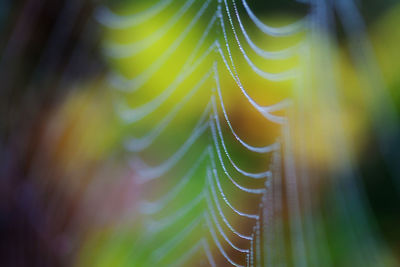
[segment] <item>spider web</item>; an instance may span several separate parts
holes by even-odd
[[[126,15],[117,14],[107,7],[99,7],[96,19],[107,28],[119,31],[140,29],[163,14],[168,14],[168,18],[152,32],[141,39],[126,43],[106,42],[103,49],[111,61],[126,60],[146,53],[148,48],[166,41],[172,30],[179,28],[179,32],[163,51],[159,52],[152,63],[141,70],[128,74],[117,67],[108,76],[109,85],[115,92],[116,112],[129,131],[123,145],[127,152],[127,161],[144,192],[139,208],[143,219],[141,230],[129,261],[146,266],[170,266],[202,264],[213,266],[233,265],[238,266],[328,266],[329,252],[326,246],[324,230],[315,226],[321,215],[311,207],[313,195],[310,180],[313,174],[307,172],[307,159],[295,163],[294,141],[304,148],[309,145],[304,131],[294,133],[293,128],[303,124],[310,112],[302,99],[313,97],[324,100],[334,110],[341,110],[330,46],[335,37],[325,34],[334,31],[333,12],[337,12],[353,45],[352,54],[358,70],[377,74],[369,79],[373,85],[369,87],[383,105],[387,110],[379,114],[395,122],[393,108],[383,92],[379,75],[372,65],[372,54],[365,40],[362,20],[353,1],[307,1],[307,15],[284,26],[270,26],[260,19],[246,0],[226,0],[188,1],[167,0],[157,1],[142,11]],[[350,222],[349,243],[359,247],[359,255],[355,255],[360,266],[374,266],[379,260],[377,245],[379,241],[370,226],[362,191],[356,181],[358,175],[350,155],[350,146],[344,138],[342,121],[335,121],[336,127],[333,142],[340,157],[341,175],[347,179],[337,181],[336,212]],[[245,113],[261,117],[265,126],[272,130],[264,144],[251,144],[232,118],[233,109],[226,100],[232,94],[239,94],[242,100],[253,113]],[[282,40],[296,36],[295,41],[279,50],[263,48],[250,34],[251,29],[259,34]],[[194,44],[184,59],[175,75],[163,82],[162,74],[168,72],[177,56],[191,40]],[[275,97],[273,103],[259,95],[280,83],[290,84],[289,96]],[[280,61],[289,62],[282,71],[266,71],[263,66]],[[184,116],[187,121],[178,119],[196,106],[196,119]],[[262,80],[265,86],[256,89],[247,77]],[[243,152],[252,163],[243,162],[238,158]],[[359,236],[368,236],[368,243],[359,244]],[[378,132],[383,136],[385,127],[376,122]],[[183,127],[178,137],[171,136],[177,127]],[[317,70],[317,80],[310,77],[311,68]],[[196,30],[202,33],[193,41],[191,33]],[[183,30],[176,25],[186,19]],[[324,69],[317,69],[322,64]]]

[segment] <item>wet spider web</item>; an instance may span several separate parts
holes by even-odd
[[[294,150],[311,145],[304,130],[298,132],[309,114],[307,98],[315,98],[333,110],[342,110],[335,80],[336,76],[331,47],[335,40],[336,12],[350,42],[350,53],[361,76],[370,73],[367,89],[377,96],[376,107],[381,103],[388,103],[381,115],[391,122],[395,121],[393,109],[383,91],[378,71],[374,67],[371,49],[366,41],[364,25],[354,2],[346,0],[330,1],[308,1],[302,4],[307,11],[285,25],[272,26],[259,17],[251,2],[244,0],[230,0],[186,1],[166,0],[152,2],[138,12],[119,14],[104,6],[97,9],[96,18],[105,28],[122,32],[128,29],[133,36],[142,34],[140,30],[150,24],[153,29],[139,38],[126,42],[110,41],[104,43],[104,52],[111,61],[126,61],[138,58],[153,58],[141,69],[125,70],[116,66],[108,75],[109,86],[115,91],[116,112],[128,130],[123,145],[126,151],[126,159],[144,193],[139,208],[142,219],[140,234],[126,262],[143,266],[191,266],[195,265],[228,266],[329,266],[329,252],[324,231],[317,226],[320,214],[311,207],[313,191],[310,181],[315,174],[307,172],[307,159],[297,160]],[[351,146],[344,137],[342,121],[335,120],[335,133],[331,141],[340,160],[338,173],[344,178],[335,183],[335,212],[349,221],[347,245],[359,248],[358,254],[354,255],[360,266],[377,266],[379,241],[370,226],[362,190],[357,181],[358,174],[349,151]],[[242,128],[247,126],[266,137],[253,144]],[[242,108],[248,122],[243,126],[234,121],[235,110]],[[280,49],[269,48],[260,40],[260,36],[274,39]],[[281,83],[288,90],[280,96],[268,97]],[[148,50],[164,42],[168,44],[154,56]],[[377,132],[384,138],[383,126],[376,117]],[[172,134],[177,127],[183,129],[177,137]],[[160,17],[166,18],[155,26],[151,24]],[[240,107],[232,106],[232,94]],[[366,242],[359,242],[361,236],[368,237]],[[263,86],[256,85],[251,79],[258,80]],[[311,77],[312,70],[317,72],[316,77]],[[279,66],[280,61],[285,62],[284,67]],[[262,124],[249,126],[253,122]]]

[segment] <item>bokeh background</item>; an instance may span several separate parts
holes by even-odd
[[[193,219],[203,214],[207,204],[203,203],[191,209],[187,218],[154,235],[146,227],[153,222],[169,216],[191,201],[206,183],[208,160],[202,161],[182,191],[156,215],[143,213],[143,201],[153,201],[171,191],[214,140],[209,130],[200,136],[176,166],[161,179],[148,183],[140,183],[141,165],[156,166],[169,159],[189,137],[214,93],[225,142],[233,159],[245,170],[260,172],[286,162],[274,154],[260,155],[245,151],[231,134],[223,116],[216,83],[208,77],[186,102],[185,98],[214,64],[216,55],[211,53],[156,111],[135,121],[127,110],[152,100],[173,82],[176,77],[192,65],[186,63],[217,10],[218,1],[213,0],[176,49],[133,93],[124,89],[137,86],[121,82],[121,77],[133,79],[153,66],[180,37],[205,2],[197,0],[167,34],[154,42],[143,43],[135,53],[125,54],[124,45],[151,37],[188,1],[176,0],[157,16],[139,25],[122,29],[107,26],[104,13],[106,7],[121,15],[132,15],[153,6],[159,1],[91,1],[3,0],[0,4],[0,139],[0,266],[166,266],[173,263],[209,229],[201,223],[194,225],[194,232],[182,239],[179,234]],[[251,23],[238,0],[237,5],[245,26],[254,41],[265,49],[274,51],[305,42],[311,43],[308,50],[284,60],[263,60],[245,46],[252,60],[265,71],[274,73],[297,68],[304,79],[276,83],[260,78],[242,57],[228,19],[224,18],[228,35],[226,41],[219,27],[213,27],[198,51],[200,56],[216,39],[229,44],[243,84],[260,105],[270,105],[289,98],[294,102],[294,108],[273,113],[290,118],[291,132],[291,141],[299,182],[299,205],[305,233],[315,233],[304,238],[306,266],[398,266],[400,261],[399,154],[400,63],[399,42],[400,5],[396,0],[373,1],[356,1],[366,27],[366,33],[346,31],[356,15],[350,11],[350,16],[333,8],[334,1],[320,1],[332,9],[329,27],[305,31],[289,37],[277,38],[264,35]],[[282,141],[282,127],[265,120],[245,99],[220,59],[217,65],[221,90],[227,112],[237,134],[255,147]],[[275,252],[262,259],[264,265],[300,265],[291,244],[296,240],[290,232],[293,211],[287,191],[283,189],[282,206],[272,224],[282,226],[282,235],[276,234],[271,244]],[[258,17],[270,25],[281,26],[312,13],[311,3],[288,1],[247,1]],[[145,136],[161,122],[165,115],[181,103],[180,111],[146,149],[138,149],[128,141]],[[222,183],[226,193],[241,210],[257,213],[261,199],[240,194],[225,179]],[[204,253],[197,252],[182,266],[208,266]],[[252,231],[252,225],[231,215],[230,219],[243,231]],[[154,254],[164,243],[173,247],[160,262]],[[210,247],[218,266],[230,266],[215,247]],[[246,264],[245,259],[232,250],[226,250],[235,261]],[[263,182],[242,181],[247,187],[264,187]],[[179,243],[167,243],[177,235]],[[233,3],[228,0],[233,19]],[[223,170],[218,166],[219,176],[223,176]],[[331,100],[337,96],[338,106]],[[354,50],[361,52],[354,57]]]

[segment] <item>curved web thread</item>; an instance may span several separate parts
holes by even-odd
[[[114,12],[109,8],[105,6],[98,7],[95,13],[96,19],[102,24],[110,28],[114,28],[118,29],[131,27],[136,26],[151,19],[161,12],[169,5],[175,1],[171,0],[166,0],[164,1],[159,1],[151,7],[139,13],[131,15],[121,15]]]
[[[112,86],[117,89],[123,91],[133,92],[137,90],[151,78],[165,63],[177,49],[182,42],[184,41],[188,34],[198,21],[203,12],[198,14],[199,16],[190,22],[190,23],[187,27],[168,49],[149,67],[142,73],[136,76],[132,79],[127,79],[119,74],[115,73],[109,77],[109,81]],[[201,47],[212,28],[216,20],[216,15],[214,15],[207,26],[196,47],[187,61],[187,64],[181,69],[185,69],[192,61],[197,52]]]
[[[106,45],[106,51],[107,55],[113,58],[121,58],[130,57],[137,54],[141,52],[159,40],[168,33],[171,28],[176,24],[195,2],[197,0],[190,0],[185,3],[177,13],[173,15],[168,22],[164,24],[161,28],[144,39],[133,43],[128,44],[110,43]],[[198,15],[205,11],[211,0],[209,0],[204,3],[203,7],[199,10]]]
[[[173,167],[180,163],[193,144],[205,135],[209,136],[208,146],[205,147],[185,175],[179,177],[170,190],[153,201],[143,200],[140,205],[141,212],[149,217],[147,221],[149,232],[153,235],[172,225],[177,224],[194,207],[205,200],[205,212],[199,215],[199,220],[205,220],[205,228],[203,237],[185,250],[170,266],[185,264],[198,250],[203,249],[207,261],[212,267],[217,265],[215,259],[224,259],[226,263],[236,266],[252,266],[271,265],[273,254],[282,251],[283,233],[279,226],[273,223],[274,212],[282,208],[282,189],[276,186],[281,182],[282,167],[285,171],[289,210],[294,222],[290,227],[292,242],[292,256],[296,261],[296,266],[306,266],[305,250],[296,180],[296,172],[289,140],[291,132],[287,117],[272,114],[277,111],[284,111],[291,107],[291,99],[285,99],[268,106],[259,104],[251,95],[244,85],[245,80],[238,71],[239,62],[232,50],[237,49],[251,71],[269,82],[279,82],[295,79],[301,74],[299,69],[295,68],[275,73],[266,72],[257,66],[249,56],[247,48],[265,60],[283,60],[297,55],[305,49],[310,49],[304,41],[278,51],[270,51],[260,48],[254,41],[248,32],[243,17],[246,16],[259,32],[277,38],[290,36],[302,32],[306,32],[311,25],[321,23],[320,18],[311,13],[289,25],[278,27],[269,26],[260,20],[246,1],[209,0],[200,4],[193,0],[186,0],[177,10],[166,23],[143,40],[127,44],[110,43],[106,44],[107,55],[113,58],[126,58],[144,52],[147,47],[160,40],[197,4],[199,5],[191,20],[172,44],[143,72],[132,78],[127,78],[116,70],[111,74],[109,80],[111,87],[129,93],[141,89],[165,67],[167,62],[182,45],[191,30],[202,23],[208,9],[213,14],[204,28],[196,45],[182,67],[177,77],[158,95],[148,102],[133,108],[124,103],[124,96],[118,95],[117,111],[123,122],[133,125],[146,118],[172,97],[173,93],[207,60],[212,59],[208,72],[178,101],[162,117],[147,134],[141,137],[128,137],[124,144],[129,154],[134,155],[130,165],[138,176],[141,183],[154,182],[174,176]],[[249,104],[265,118],[265,122],[281,126],[281,133],[273,144],[261,146],[252,146],[240,136],[232,123],[224,101],[224,89],[219,78],[222,71],[227,71],[234,82],[241,95]],[[193,101],[194,95],[201,90],[209,90],[210,94],[209,102],[189,136],[175,152],[161,164],[150,166],[140,158],[139,152],[146,152],[150,146],[163,136],[174,120],[184,111],[184,107]],[[147,10],[135,15],[120,16],[103,6],[96,14],[99,21],[106,27],[121,29],[141,25],[178,1],[167,0],[158,2]],[[249,172],[240,168],[229,151],[229,146],[223,133],[223,126],[227,128],[242,149],[259,154],[272,154],[275,159],[269,164],[270,168],[261,172]],[[205,161],[208,165],[204,191],[170,215],[158,220],[151,218],[178,200],[178,196],[191,183],[195,180],[198,169]],[[259,214],[252,214],[239,210],[231,203],[218,174],[220,168],[231,185],[245,195],[260,195]],[[155,250],[152,255],[157,259],[166,256],[198,222],[193,220],[182,232],[171,238],[160,248]],[[232,213],[242,217],[239,221],[250,220],[251,233],[243,233],[236,228],[236,223],[230,221]],[[251,179],[264,180],[264,188],[250,188],[244,183]],[[231,236],[247,241],[247,248],[240,247],[232,241]],[[233,259],[230,254],[232,250],[244,254],[240,263]],[[310,5],[317,11],[323,4],[317,1],[311,1]],[[211,77],[215,83],[215,88],[203,88]],[[282,149],[284,153],[283,165],[275,157],[281,154]],[[241,14],[237,2],[240,2],[245,12]],[[229,209],[223,209],[220,202],[224,202]],[[233,34],[234,41],[230,42],[228,35]],[[241,37],[245,40],[248,47],[244,47]],[[219,108],[222,112],[223,120],[220,120]],[[270,234],[279,241],[271,241]],[[206,39],[211,40],[211,45],[206,45]],[[287,264],[283,258],[280,264]],[[226,19],[230,27],[226,27]],[[205,51],[200,53],[205,46]]]
[[[296,70],[290,70],[278,73],[272,73],[266,72],[257,67],[249,57],[243,48],[239,39],[236,32],[228,6],[226,0],[224,0],[228,17],[229,21],[240,51],[246,61],[253,71],[265,79],[271,81],[283,81],[291,79],[297,74]],[[227,34],[225,25],[224,20],[223,12],[219,8],[219,13],[220,23],[225,41],[227,47],[228,53],[231,54],[229,46],[229,42],[227,39]],[[232,60],[232,56],[230,54],[230,59]],[[234,65],[233,61],[231,65]]]

